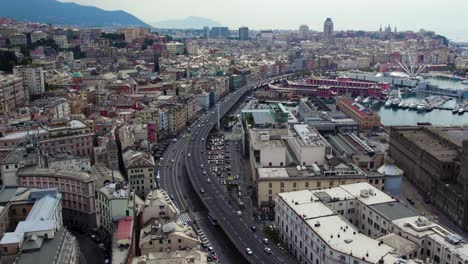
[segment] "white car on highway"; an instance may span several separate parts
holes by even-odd
[[[250,248],[246,248],[246,252],[248,255],[252,255],[253,253],[253,252]]]
[[[242,216],[244,214],[240,211],[236,211],[236,213],[238,216]]]

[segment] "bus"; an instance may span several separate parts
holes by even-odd
[[[208,218],[213,226],[218,226],[218,223],[215,217],[209,212],[208,214]]]

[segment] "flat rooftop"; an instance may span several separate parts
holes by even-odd
[[[397,202],[389,202],[391,203],[386,203],[371,205],[370,207],[372,208],[382,216],[390,220],[400,219],[402,218],[418,216],[419,214],[417,211],[411,208],[404,204]]]
[[[282,167],[283,168],[258,168],[258,178],[265,179],[272,179],[289,178],[289,175],[286,168]]]
[[[435,157],[440,160],[446,161],[450,161],[457,157],[457,149],[455,146],[451,146],[447,144],[443,144],[437,137],[433,135],[428,131],[424,129],[416,129],[414,130],[400,130],[399,133],[422,149],[426,151]]]
[[[372,263],[376,263],[384,256],[392,252],[394,249],[387,245],[375,246],[378,245],[378,241],[360,233],[359,230],[347,221],[340,215],[332,215],[308,220],[306,222],[313,231],[336,250],[348,255],[353,255],[354,257],[362,259]]]
[[[339,186],[338,188],[341,188],[346,191],[351,195],[355,197],[360,201],[365,204],[370,205],[384,203],[393,202],[397,202],[392,197],[381,191],[375,187],[365,182],[359,182],[361,183],[356,183]],[[360,192],[364,190],[369,190],[369,196],[362,196]]]
[[[73,179],[81,181],[85,181],[85,182],[95,180],[88,173],[84,172],[74,171],[59,169],[43,168],[39,168],[36,166],[28,166],[30,167],[25,167],[18,170],[17,175],[20,176],[47,176],[67,178]]]
[[[47,239],[43,240],[39,250],[24,251],[19,255],[17,263],[28,264],[46,264],[53,263],[56,256],[58,250],[61,250],[61,244],[62,240],[66,235],[64,228],[63,227],[56,231],[53,239]],[[31,244],[35,241],[26,241],[22,246],[28,246],[27,243]],[[34,244],[30,246],[35,247]]]
[[[279,134],[274,130],[262,130],[250,129],[249,131],[251,134],[251,143],[254,149],[259,149],[267,147],[276,148],[280,148],[285,147],[285,143],[280,139],[276,139],[277,135],[279,138]],[[262,137],[265,137],[265,140],[262,140]],[[272,139],[272,137],[273,136],[276,138]]]

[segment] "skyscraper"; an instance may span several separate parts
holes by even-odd
[[[307,40],[309,36],[309,27],[306,25],[301,25],[299,28],[299,39],[303,40]]]
[[[331,18],[327,18],[325,22],[324,23],[324,40],[329,43],[333,42],[333,33],[334,27],[333,22]]]
[[[239,40],[243,40],[244,41],[249,39],[249,28],[247,27],[240,27],[239,30]]]
[[[209,34],[210,28],[206,26],[203,28],[203,37],[204,39],[208,39],[209,38]]]
[[[228,27],[212,27],[210,31],[209,37],[212,38],[225,38],[229,37],[229,31]]]

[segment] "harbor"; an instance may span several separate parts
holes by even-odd
[[[439,96],[429,96],[420,95],[416,96],[404,96],[395,100],[392,100],[389,107],[388,101],[373,101],[371,108],[381,117],[382,124],[386,126],[397,125],[415,125],[418,123],[429,122],[435,125],[468,125],[468,101],[458,98],[457,99],[453,98],[449,99]]]

